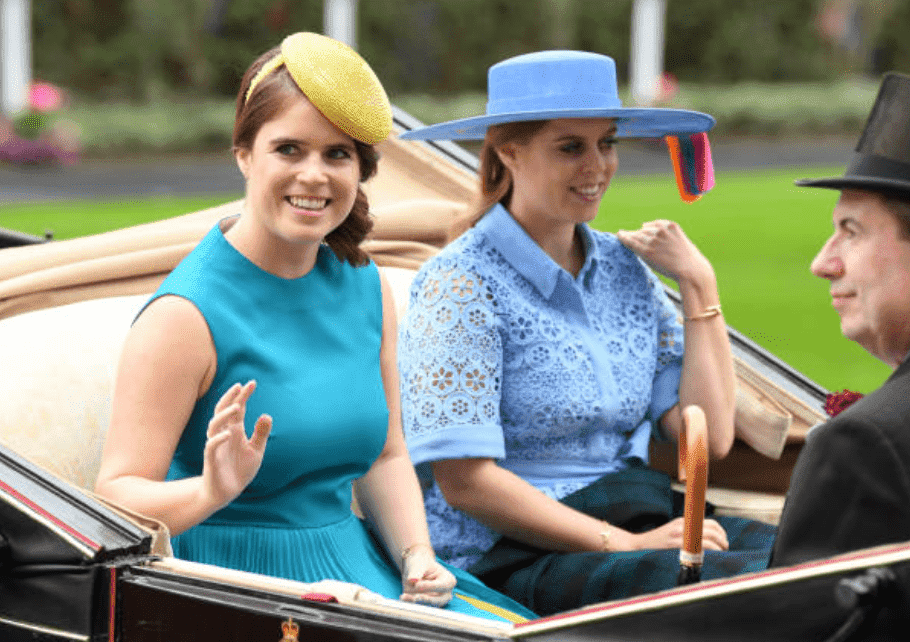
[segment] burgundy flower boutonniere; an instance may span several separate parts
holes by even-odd
[[[843,391],[832,393],[827,395],[824,410],[831,418],[836,416],[865,395],[845,389]]]

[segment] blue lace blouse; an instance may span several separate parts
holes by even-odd
[[[421,267],[412,285],[408,310],[401,324],[399,350],[403,422],[409,450],[421,478],[433,544],[440,558],[466,569],[493,545],[498,535],[469,516],[449,507],[431,476],[430,461],[465,458],[492,458],[554,499],[560,499],[604,475],[628,467],[630,460],[648,461],[648,444],[661,416],[677,403],[683,344],[677,312],[656,276],[613,236],[580,225],[586,260],[577,278],[555,264],[501,205],[496,205],[472,228]]]

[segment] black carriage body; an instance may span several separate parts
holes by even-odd
[[[323,603],[283,593],[237,585],[227,581],[190,576],[155,564],[159,558],[151,554],[152,534],[84,492],[60,480],[0,445],[0,642],[216,642],[279,641],[282,637],[284,623],[292,622],[301,640],[377,642],[417,641],[462,642],[504,642],[508,638],[482,625],[463,627],[456,617],[432,617],[435,610],[423,609],[430,617],[420,617],[420,607],[398,603],[401,607],[364,609],[336,603]]]
[[[388,600],[386,605],[323,603],[287,593],[185,574],[167,566],[150,553],[150,533],[83,492],[47,474],[0,445],[0,531],[6,541],[0,569],[0,640],[11,642],[236,642],[282,640],[285,625],[294,627],[298,639],[337,642],[471,642],[607,640],[668,642],[730,640],[827,640],[851,617],[852,610],[839,605],[835,595],[842,580],[861,576],[871,568],[887,568],[894,577],[858,631],[857,640],[905,640],[910,632],[910,544],[871,549],[817,562],[724,580],[699,584],[572,612],[508,628],[494,629],[432,614],[440,612]]]
[[[147,554],[151,540],[150,534],[74,488],[45,473],[8,449],[0,447],[0,640],[14,642],[29,640],[110,640],[111,599],[120,567]]]
[[[284,625],[291,623],[297,630],[297,639],[331,642],[402,642],[406,641],[447,642],[507,642],[507,637],[462,629],[453,623],[433,622],[400,614],[389,614],[336,603],[325,603],[203,579],[189,578],[161,569],[137,566],[124,573],[120,582],[118,604],[119,630],[123,641],[134,642],[239,642],[282,639]]]
[[[113,570],[94,565],[89,567],[53,571],[29,577],[4,577],[0,591],[0,638],[5,642],[57,642],[75,640],[102,642],[111,639],[108,624],[110,577]]]
[[[16,247],[43,243],[49,240],[49,236],[45,238],[5,228],[0,228],[0,249],[11,247]]]
[[[512,638],[530,642],[575,642],[583,640],[618,642],[793,642],[841,640],[862,641],[897,641],[910,639],[910,542],[899,545],[866,550],[816,562],[723,580],[703,583],[563,614],[516,626]],[[871,596],[868,606],[848,604],[849,587],[882,570],[889,575],[878,594]],[[854,624],[852,637],[834,638],[849,623]]]

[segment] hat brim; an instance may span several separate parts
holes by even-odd
[[[802,179],[793,181],[795,185],[803,187],[815,187],[839,190],[846,189],[857,189],[876,192],[906,194],[910,194],[910,181],[872,177],[854,176],[841,176],[816,179]]]
[[[716,122],[711,115],[689,110],[657,108],[620,108],[598,109],[582,109],[562,109],[526,112],[517,112],[479,116],[449,121],[412,130],[402,133],[400,138],[407,140],[482,140],[489,126],[512,122],[574,118],[606,118],[615,119],[617,124],[617,138],[658,138],[668,135],[701,133],[710,130]]]

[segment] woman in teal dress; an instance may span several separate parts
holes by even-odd
[[[430,543],[420,491],[402,436],[395,355],[396,319],[388,285],[359,245],[371,228],[367,200],[359,185],[376,172],[378,156],[373,146],[391,133],[391,109],[384,91],[369,66],[349,47],[318,34],[294,34],[253,63],[240,84],[233,139],[235,158],[246,180],[246,202],[240,216],[222,220],[172,272],[137,317],[127,337],[118,370],[111,420],[96,489],[101,495],[163,522],[171,530],[176,557],[307,582],[332,579],[361,585],[381,595],[487,617],[518,619],[534,615],[467,574],[439,563]],[[354,492],[365,519],[351,511]],[[477,608],[487,602],[507,610]]]

